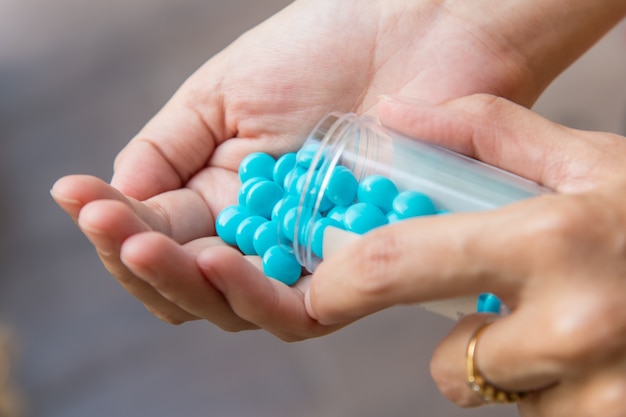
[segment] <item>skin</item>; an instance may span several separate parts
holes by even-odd
[[[239,183],[236,173],[240,160],[250,152],[263,151],[277,155],[297,149],[314,124],[329,111],[373,112],[381,94],[399,94],[435,104],[479,92],[505,97],[528,107],[553,79],[626,14],[624,1],[606,0],[603,8],[585,0],[517,1],[503,5],[494,0],[467,2],[418,1],[300,0],[244,35],[192,74],[164,107],[117,156],[111,184],[90,176],[74,175],[57,180],[50,193],[94,245],[104,265],[125,289],[162,320],[175,324],[202,318],[229,332],[261,328],[288,342],[327,334],[370,312],[370,307],[342,320],[332,320],[313,300],[306,309],[305,296],[310,278],[291,288],[265,278],[254,259],[248,259],[215,237],[214,220],[221,209],[235,202]],[[535,179],[535,172],[519,172]],[[472,148],[458,150],[471,154]]]
[[[626,183],[626,138],[618,135],[570,129],[547,120],[518,105],[490,95],[476,95],[433,106],[421,106],[397,100],[381,103],[380,114],[384,124],[411,135],[425,138],[542,183],[558,192],[489,212],[421,218],[377,229],[326,259],[315,272],[305,301],[310,315],[326,325],[349,322],[393,305],[493,292],[512,310],[482,332],[477,355],[478,367],[486,378],[502,390],[535,392],[520,404],[521,416],[553,416],[624,415],[626,388],[626,312],[623,308],[623,296],[626,286],[626,200],[622,194]],[[461,406],[475,406],[483,402],[465,386],[465,348],[472,335],[491,315],[475,314],[461,320],[434,353],[431,369],[434,378],[444,395]]]

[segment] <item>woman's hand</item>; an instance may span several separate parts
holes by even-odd
[[[495,93],[529,106],[553,76],[590,45],[578,41],[574,52],[550,54],[558,63],[539,77],[531,64],[540,49],[564,51],[559,38],[532,48],[533,53],[518,48],[528,31],[548,25],[552,28],[578,28],[574,13],[568,15],[568,25],[554,25],[549,10],[557,10],[552,18],[562,15],[560,8],[545,8],[545,1],[524,2],[525,11],[502,6],[493,0],[480,1],[471,11],[461,4],[454,6],[431,0],[386,0],[370,1],[300,0],[244,35],[193,74],[165,106],[118,155],[111,186],[92,177],[72,176],[59,180],[51,192],[61,207],[66,210],[94,245],[106,267],[124,287],[164,321],[175,323],[202,318],[230,331],[261,327],[287,340],[322,335],[337,328],[322,326],[306,314],[301,292],[264,279],[263,275],[236,251],[223,245],[215,238],[214,221],[220,209],[234,202],[239,184],[236,173],[240,160],[254,150],[278,154],[297,149],[309,129],[328,111],[370,112],[380,94],[400,93],[435,102],[476,92]],[[584,30],[593,42],[602,30]],[[607,20],[600,28],[610,27]]]
[[[477,347],[477,366],[489,382],[506,391],[532,391],[531,395],[519,405],[522,416],[579,416],[598,415],[621,416],[626,412],[626,310],[622,301],[626,292],[626,177],[626,138],[612,134],[574,130],[553,123],[517,105],[492,96],[476,95],[435,106],[418,106],[400,101],[387,101],[380,106],[382,122],[415,137],[421,137],[534,180],[558,192],[487,212],[415,219],[375,230],[328,258],[316,270],[306,297],[309,314],[325,325],[344,324],[390,306],[489,292],[496,294],[512,312],[486,328]],[[465,383],[465,350],[473,332],[493,316],[476,314],[463,318],[436,351],[432,363],[432,373],[442,393],[461,406],[477,405],[483,402]]]

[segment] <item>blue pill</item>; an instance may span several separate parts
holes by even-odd
[[[274,221],[267,221],[258,227],[254,233],[253,238],[253,246],[255,251],[258,256],[263,256],[268,249],[273,246],[277,245],[279,242],[279,226],[278,222]]]
[[[293,169],[293,170],[286,174],[283,184],[283,189],[287,192],[291,192],[294,188],[298,178],[299,178],[299,174],[297,169]]]
[[[272,176],[273,181],[282,186],[284,185],[285,179],[288,174],[295,168],[296,164],[296,153],[287,153],[278,158],[274,166]]]
[[[393,211],[392,211],[388,213],[387,214],[387,219],[389,224],[393,224],[398,222],[401,220],[397,213]]]
[[[280,223],[281,228],[281,232],[285,237],[291,241],[293,241],[295,236],[296,223],[296,219],[298,214],[298,207],[292,207],[285,212]]]
[[[319,145],[315,143],[310,143],[304,145],[296,154],[296,161],[298,166],[308,169],[311,165],[315,157],[315,156],[319,149]],[[317,162],[319,167],[321,160]]]
[[[288,173],[286,175],[282,184],[285,191],[290,191],[295,185],[294,183],[299,177],[307,172],[307,170],[298,166],[297,166]]]
[[[237,244],[236,239],[237,233],[237,229],[243,220],[250,216],[250,214],[246,207],[239,205],[234,205],[224,208],[218,215],[216,221],[216,232],[221,239],[228,244],[233,246]]]
[[[499,314],[502,308],[502,304],[499,298],[493,294],[489,293],[483,293],[478,296],[477,302],[477,312],[482,313],[490,313]]]
[[[393,211],[397,214],[399,219],[405,219],[419,216],[432,215],[437,213],[437,210],[431,198],[425,194],[420,192],[408,190],[400,193],[393,199]]]
[[[301,195],[306,192],[310,198],[316,199],[319,192],[321,188],[320,180],[319,171],[314,171],[309,175],[308,171],[298,177],[296,181],[292,191],[296,194]]]
[[[277,184],[272,181],[266,180],[262,180],[252,185],[248,191],[246,196],[245,203],[246,206],[251,213],[265,217],[266,219],[270,219],[272,211],[275,205],[283,196],[283,189]]]
[[[242,252],[246,255],[257,255],[254,246],[254,235],[259,226],[268,221],[263,216],[253,215],[244,219],[237,228],[236,233],[236,243],[240,250]]]
[[[281,237],[285,237],[290,241],[295,241],[296,231],[298,234],[298,241],[302,244],[307,244],[309,236],[309,229],[314,222],[311,221],[310,215],[306,214],[307,210],[303,208],[301,213],[299,214],[300,207],[294,207],[286,211],[280,223],[281,228],[280,229]],[[321,214],[316,214],[315,219],[316,220],[321,218]]]
[[[246,204],[246,199],[249,192],[253,185],[254,185],[259,182],[264,181],[265,179],[261,177],[253,177],[244,182],[239,189],[238,200],[239,204],[245,206]]]
[[[398,195],[398,190],[395,184],[389,179],[380,175],[372,175],[365,178],[359,185],[357,193],[358,202],[361,202],[373,204],[380,208],[385,213],[391,212],[393,199]]]
[[[387,224],[388,220],[385,214],[374,204],[361,202],[354,204],[347,209],[344,216],[343,222],[345,229],[359,234],[363,234],[373,229]]]
[[[335,166],[331,175],[325,191],[325,196],[336,205],[342,206],[346,206],[353,203],[357,195],[358,182],[352,171],[342,166]]]
[[[273,176],[273,171],[275,164],[275,159],[269,154],[261,152],[257,152],[248,155],[241,161],[238,172],[240,180],[243,183],[252,178],[256,177],[260,177],[272,180]]]
[[[349,207],[350,206],[335,206],[331,210],[330,209],[326,215],[327,218],[330,218],[340,222],[343,222],[344,217],[346,212]]]
[[[343,224],[340,222],[331,218],[326,217],[317,220],[313,227],[313,236],[311,246],[313,252],[318,258],[323,258],[323,239],[325,229],[330,226],[338,228],[343,228]]]
[[[308,174],[304,174],[302,175],[301,175],[296,179],[294,184],[292,185],[294,194],[301,195],[305,187],[305,184],[307,180]],[[311,185],[310,181],[309,183],[309,187]]]
[[[322,195],[319,205],[318,211],[322,213],[326,213],[333,209],[335,205],[326,195]]]
[[[301,196],[303,190],[307,179],[308,171],[304,171],[297,169],[288,174],[286,181],[286,192],[296,195]]]
[[[285,194],[274,206],[272,210],[271,216],[271,220],[280,222],[284,216],[287,210],[298,206],[300,198],[293,194]]]
[[[263,269],[266,276],[270,277],[290,286],[296,283],[301,276],[302,268],[290,248],[284,245],[276,245],[269,248],[265,253],[262,260]]]

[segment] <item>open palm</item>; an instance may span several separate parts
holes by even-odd
[[[129,292],[138,298],[157,316],[173,324],[203,318],[227,330],[263,328],[283,339],[295,340],[331,332],[339,326],[322,326],[306,314],[301,283],[292,288],[265,278],[259,268],[215,237],[214,218],[222,208],[235,202],[239,181],[236,174],[239,161],[250,152],[263,151],[277,155],[297,149],[312,126],[329,111],[371,112],[381,94],[397,94],[434,102],[481,91],[503,95],[528,106],[541,91],[523,90],[527,75],[519,56],[470,22],[447,10],[440,2],[395,0],[383,2],[299,0],[261,25],[248,32],[198,70],[117,157],[112,185],[90,176],[69,176],[59,180],[51,192],[61,207],[69,213],[96,248],[105,266]]]

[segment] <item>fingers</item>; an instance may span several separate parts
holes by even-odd
[[[340,326],[324,326],[311,318],[307,313],[304,306],[304,293],[297,287],[289,287],[264,275],[261,270],[249,262],[245,261],[239,252],[229,247],[215,247],[206,250],[199,254],[197,259],[198,265],[205,279],[217,287],[227,300],[229,305],[238,316],[277,336],[286,341],[294,341],[323,335],[335,330]]]
[[[552,204],[547,196],[545,202],[539,199],[489,213],[478,213],[418,218],[377,229],[361,237],[324,260],[315,271],[309,291],[310,314],[325,324],[330,324],[353,320],[397,304],[409,304],[478,294],[482,292],[493,292],[506,299],[507,306],[514,307],[517,301],[514,297],[530,271],[532,264],[524,260],[534,257],[534,251],[525,244],[531,235],[540,236],[550,229],[550,217],[546,208]]]
[[[491,315],[477,314],[464,317],[436,349],[431,362],[431,373],[441,392],[450,400],[461,406],[477,406],[485,403],[477,393],[472,391],[468,383],[467,367],[468,355],[468,342],[477,334],[473,363],[476,372],[497,389],[510,393],[533,392],[553,386],[560,381],[561,371],[538,353],[542,339],[536,337],[537,329],[527,323],[530,315],[517,313],[513,316],[502,318],[490,323],[495,318]]]
[[[121,260],[134,275],[151,287],[152,293],[156,293],[169,303],[160,302],[154,303],[155,298],[152,294],[150,300],[145,300],[148,292],[141,292],[139,298],[143,297],[153,314],[170,323],[180,323],[195,318],[203,318],[228,331],[237,331],[257,327],[235,315],[224,297],[202,274],[196,263],[195,254],[160,233],[150,232],[148,233],[136,234],[125,240],[121,248]],[[206,241],[197,244],[193,251],[199,251],[202,246],[206,247],[217,244]],[[172,308],[177,305],[178,309]]]
[[[95,177],[84,175],[72,175],[61,178],[54,184],[51,193],[56,202],[77,222],[83,208],[89,204],[89,224],[84,223],[87,218],[83,215],[83,225],[89,227],[93,230],[99,230],[101,234],[108,230],[114,230],[118,222],[116,215],[129,215],[131,210],[137,218],[137,220],[146,224],[149,229],[159,231],[170,236],[177,241],[183,243],[200,237],[214,234],[214,218],[209,208],[200,195],[192,190],[185,188],[164,193],[142,202],[126,196],[110,185]],[[130,211],[124,211],[120,208],[110,212],[110,201],[117,201],[128,207]],[[106,203],[101,207],[98,201]]]
[[[431,362],[431,373],[441,392],[459,406],[470,407],[486,404],[479,395],[471,390],[467,382],[468,343],[474,335],[478,335],[473,359],[476,371],[491,385],[507,392],[527,392],[528,396],[519,405],[521,416],[544,417],[572,417],[594,415],[622,416],[626,410],[623,399],[626,394],[626,359],[623,355],[589,366],[580,367],[578,363],[561,364],[563,358],[558,358],[559,347],[553,345],[554,340],[545,337],[545,327],[536,311],[546,311],[539,306],[497,320],[483,328],[494,316],[479,314],[464,317],[437,348]],[[561,339],[558,343],[563,344],[569,342]]]
[[[144,222],[124,203],[111,200],[100,200],[87,205],[81,210],[77,221],[80,228],[95,247],[104,265],[107,269],[127,291],[140,300],[148,309],[159,317],[171,323],[176,323],[196,319],[195,317],[164,298],[148,284],[139,278],[121,261],[120,254],[122,245],[128,238],[136,234],[150,231],[150,227]]]
[[[624,360],[620,363],[614,363],[586,374],[562,382],[554,388],[534,396],[521,404],[519,409],[521,417],[582,417],[596,415],[612,417],[621,417],[626,415],[626,377],[626,366]]]
[[[69,214],[72,219],[76,222],[81,209],[89,202],[101,199],[122,201],[132,206],[131,200],[127,198],[117,190],[98,178],[86,175],[70,175],[57,180],[50,191],[51,195],[60,207]]]
[[[194,91],[193,78],[187,81],[164,107],[129,143],[118,155],[115,161],[115,170],[111,183],[125,194],[140,200],[146,199],[161,193],[183,187],[191,176],[204,166],[217,145],[217,141],[235,135],[224,127],[223,112],[219,109],[220,97],[207,84]],[[219,84],[219,77],[209,77],[215,84]]]
[[[427,105],[400,98],[382,100],[379,105],[379,115],[383,124],[412,136],[432,142],[507,170],[561,192],[583,191],[599,185],[619,171],[621,155],[625,149],[623,142],[612,135],[578,131],[552,122],[523,107],[501,98],[484,94],[478,94],[454,100],[438,105]]]

